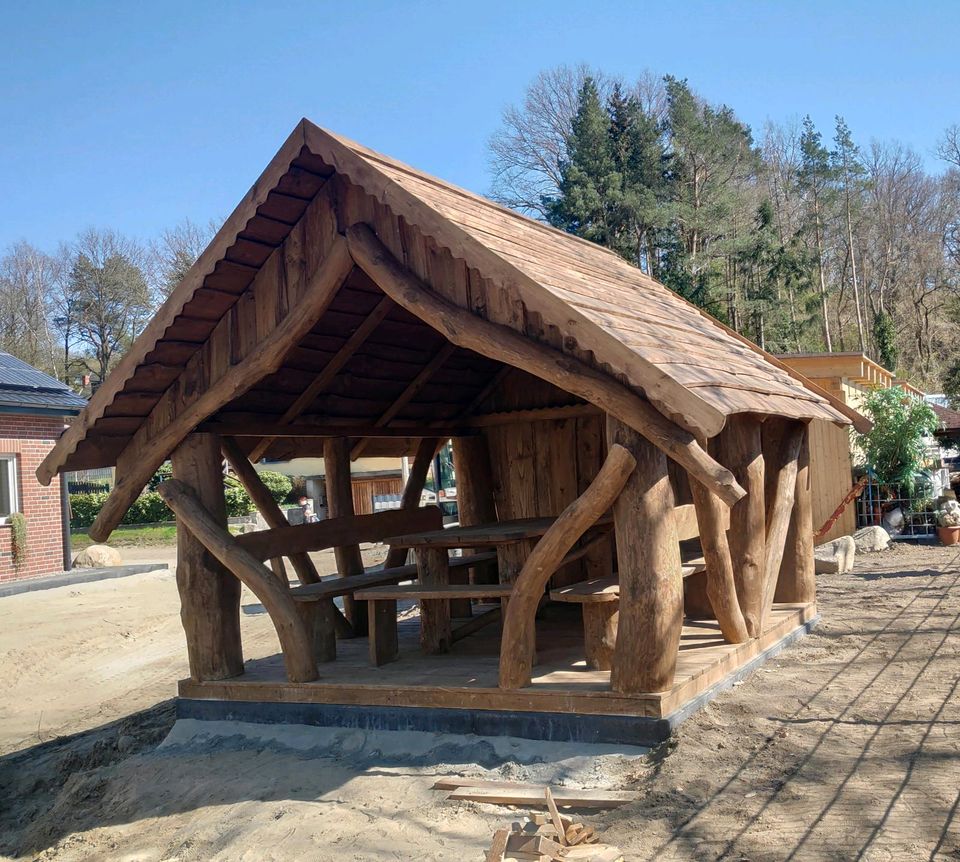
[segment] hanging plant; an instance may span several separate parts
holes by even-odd
[[[10,515],[11,533],[11,547],[15,566],[19,568],[25,560],[27,552],[27,524],[25,516],[21,513],[17,512]]]

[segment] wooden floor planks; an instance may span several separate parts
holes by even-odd
[[[625,696],[609,689],[609,672],[588,668],[584,658],[577,606],[549,606],[545,619],[538,621],[538,656],[532,686],[515,692],[497,689],[500,626],[492,625],[456,643],[449,654],[424,657],[418,647],[418,619],[402,620],[399,626],[400,660],[378,669],[368,664],[366,639],[339,641],[337,661],[323,664],[319,681],[294,685],[286,681],[280,656],[247,663],[247,671],[242,677],[216,682],[196,683],[186,679],[179,684],[181,697],[222,700],[384,706],[430,707],[665,717],[742,667],[817,615],[815,605],[776,605],[764,636],[741,645],[724,644],[715,621],[687,621],[683,628],[675,684],[672,691]]]

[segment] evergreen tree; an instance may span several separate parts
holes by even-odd
[[[875,315],[873,327],[873,335],[877,350],[877,360],[885,368],[895,374],[897,369],[899,353],[896,342],[896,332],[892,317],[886,312],[881,310]]]
[[[804,119],[800,145],[802,158],[798,179],[799,186],[806,198],[806,216],[804,228],[807,233],[812,235],[819,289],[821,319],[824,347],[828,352],[832,352],[833,347],[829,316],[825,253],[825,228],[826,214],[832,202],[832,185],[833,173],[829,153],[822,143],[822,138],[808,114]]]
[[[859,150],[853,141],[851,133],[843,118],[837,115],[833,152],[831,154],[831,161],[834,173],[840,185],[845,217],[847,256],[849,262],[855,309],[858,339],[861,352],[866,352],[866,344],[861,303],[861,295],[857,267],[857,257],[853,233],[853,220],[854,210],[862,192],[865,170],[860,159]]]

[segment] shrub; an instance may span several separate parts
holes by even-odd
[[[902,485],[912,492],[916,481],[916,477],[924,465],[925,449],[924,438],[932,434],[939,426],[939,420],[930,406],[924,402],[912,399],[899,386],[875,390],[866,396],[861,411],[873,421],[874,428],[867,434],[855,434],[855,440],[863,453],[866,465],[881,485]]]
[[[122,519],[120,524],[129,525],[154,523],[173,520],[175,516],[157,492],[147,491],[137,498]]]
[[[226,508],[228,517],[241,517],[254,512],[256,508],[246,491],[242,486],[236,485],[229,485],[225,488]]]
[[[10,521],[12,533],[11,538],[12,553],[15,567],[18,568],[24,563],[27,552],[27,523],[25,517],[22,513],[16,512],[11,515]]]
[[[92,524],[108,497],[108,492],[96,492],[94,493],[78,493],[70,494],[71,526],[75,528],[86,528]]]
[[[260,479],[270,492],[274,500],[279,504],[284,503],[292,490],[293,484],[291,480],[288,476],[272,471],[263,471],[258,473]]]

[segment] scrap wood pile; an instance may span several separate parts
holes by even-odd
[[[514,822],[510,827],[497,830],[486,856],[486,862],[527,862],[560,862],[564,860],[579,862],[622,862],[623,856],[618,848],[601,842],[595,828],[560,813],[559,807],[608,808],[620,806],[636,799],[634,794],[619,792],[564,789],[553,791],[548,787],[495,781],[470,781],[466,779],[437,780],[433,789],[451,790],[446,799],[475,801],[506,805],[533,805],[547,807],[547,813],[530,813],[524,822]]]

